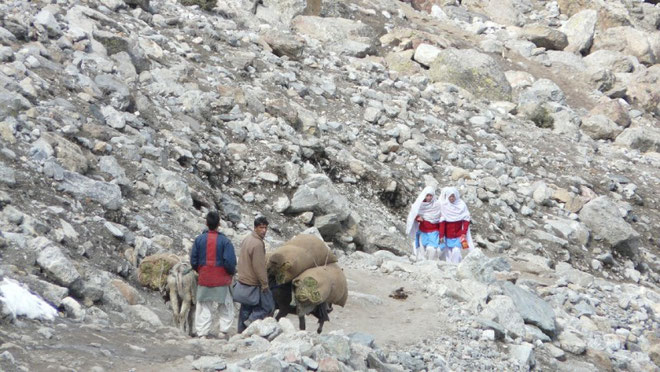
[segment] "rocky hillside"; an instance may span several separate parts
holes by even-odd
[[[175,343],[187,339],[171,327],[171,316],[158,293],[142,287],[136,278],[140,261],[158,252],[186,256],[209,208],[222,211],[222,229],[237,247],[258,213],[272,221],[268,241],[271,248],[312,226],[336,249],[344,266],[389,281],[397,277],[423,293],[430,309],[451,314],[436,336],[380,348],[357,322],[322,338],[268,321],[225,343],[220,356],[212,344],[183,348],[179,357],[204,355],[234,370],[503,370],[535,368],[542,370],[658,370],[660,363],[660,261],[658,257],[660,236],[660,5],[651,0],[505,0],[359,0],[213,1],[195,0],[64,0],[55,2],[7,0],[0,6],[0,277],[18,280],[61,311],[54,323],[24,319],[0,298],[4,316],[0,337],[0,367],[4,370],[42,370],[68,355],[58,342],[126,343],[135,328],[154,334],[141,345],[85,358],[87,345],[69,349],[80,361],[63,366],[75,370],[117,370],[114,359],[136,353],[150,356],[144,364],[121,364],[139,371],[169,355],[152,349],[160,333]],[[457,185],[472,213],[476,249],[459,267],[438,263],[411,263],[403,224],[411,202],[425,185]],[[387,299],[352,289],[354,303],[388,304]],[[396,336],[398,319],[391,318],[382,334]],[[203,369],[197,360],[182,367]],[[88,341],[104,331],[107,340]],[[350,320],[350,310],[337,315]]]

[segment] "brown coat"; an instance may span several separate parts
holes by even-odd
[[[242,241],[240,248],[240,254],[237,268],[238,276],[238,280],[245,285],[258,286],[262,289],[268,288],[266,268],[265,245],[262,238],[255,232],[253,232]]]

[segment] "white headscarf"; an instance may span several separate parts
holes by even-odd
[[[441,211],[443,220],[448,222],[463,221],[470,221],[470,215],[466,203],[460,198],[460,194],[457,188],[453,187],[447,187],[442,189],[440,197]],[[453,203],[449,201],[449,196],[455,195],[455,200]]]
[[[470,213],[465,202],[460,198],[460,194],[457,188],[453,187],[446,187],[441,190],[440,201],[443,221],[451,222],[462,221],[471,221]],[[468,226],[466,237],[469,247],[469,251],[473,250],[475,246],[471,236],[471,228]],[[453,203],[449,201],[449,196],[454,194],[455,200]]]
[[[415,219],[419,214],[423,219],[432,223],[438,223],[441,219],[441,206],[435,194],[436,190],[434,186],[426,186],[418,196],[411,208],[407,220],[407,234],[414,239],[416,236],[417,231],[419,227],[419,223]],[[432,195],[432,198],[430,202],[424,202],[424,200],[428,194]]]

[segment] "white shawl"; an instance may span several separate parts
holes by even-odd
[[[471,217],[469,211],[465,202],[460,198],[460,194],[457,188],[453,187],[446,187],[441,190],[440,201],[441,206],[442,220],[447,222],[466,221],[471,221]],[[468,229],[466,236],[470,250],[474,249],[474,244],[471,235],[470,226]],[[449,196],[454,194],[455,200],[453,203],[449,201]]]
[[[441,206],[435,194],[436,190],[434,186],[426,186],[418,196],[416,200],[413,204],[409,212],[407,219],[406,233],[413,239],[413,250],[416,251],[416,240],[419,227],[419,222],[415,221],[417,216],[421,216],[423,219],[432,223],[437,223],[441,221]],[[425,197],[430,194],[433,196],[431,202],[424,202]]]

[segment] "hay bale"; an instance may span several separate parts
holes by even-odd
[[[283,284],[289,282],[307,269],[328,264],[337,262],[337,258],[330,250],[323,240],[314,235],[304,234],[300,234],[287,242],[282,246],[273,251],[267,262],[267,270],[269,275],[275,278],[277,284]]]
[[[347,300],[348,292],[347,281],[342,269],[335,263],[326,266],[322,266],[309,269],[305,271],[293,280],[294,290],[296,301],[303,303],[319,304],[325,302],[338,305],[343,307]]]
[[[179,257],[171,253],[160,253],[145,257],[141,262],[138,269],[138,281],[144,286],[154,290],[162,290],[167,285],[167,276],[171,268],[176,264],[182,260]]]

